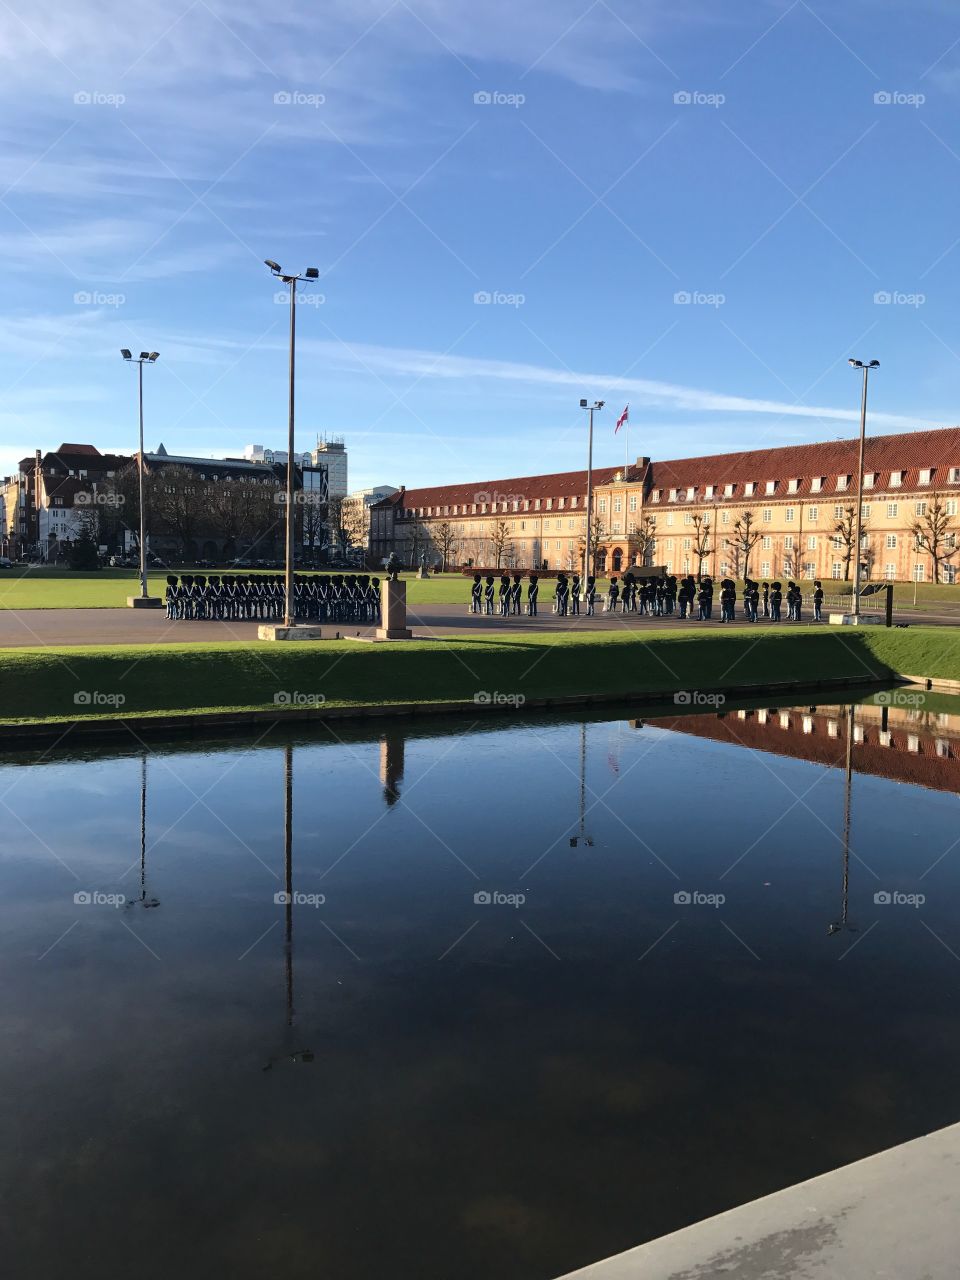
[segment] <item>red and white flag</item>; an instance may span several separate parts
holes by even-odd
[[[629,404],[627,404],[616,423],[615,430],[615,435],[623,425],[623,424],[629,420]]]

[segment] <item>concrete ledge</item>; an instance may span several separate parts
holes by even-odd
[[[319,640],[323,638],[322,630],[319,626],[301,625],[296,625],[288,627],[280,624],[263,624],[258,627],[258,639],[269,641],[300,641]]]
[[[873,625],[885,626],[885,615],[861,614],[857,616],[849,613],[830,613],[828,619],[830,625],[850,625],[854,626]]]
[[[879,1280],[956,1280],[960,1255],[960,1125],[954,1125],[769,1196],[559,1278],[563,1280],[699,1280],[723,1276],[744,1280],[814,1280]]]
[[[936,691],[956,694],[960,693],[960,681],[956,680],[908,675],[902,675],[898,677],[904,683],[921,686],[929,691]]]
[[[0,723],[0,751],[50,741],[55,743],[79,735],[86,737],[129,737],[131,728],[141,737],[184,736],[201,737],[214,729],[305,721],[327,722],[355,719],[434,716],[450,714],[497,715],[514,718],[529,710],[585,707],[674,706],[678,715],[703,713],[703,706],[677,701],[676,691],[629,691],[526,698],[522,709],[468,700],[382,704],[359,703],[340,706],[301,707],[297,706],[201,713],[185,711],[156,715],[132,715],[124,717],[84,717],[72,722],[42,722]],[[881,678],[842,677],[802,683],[786,681],[697,690],[704,695],[722,693],[729,697],[752,698],[855,689],[867,690],[886,687],[897,678],[885,676]]]
[[[163,607],[163,601],[158,597],[129,596],[127,599],[127,606],[136,609],[157,609]]]

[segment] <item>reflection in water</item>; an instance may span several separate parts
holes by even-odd
[[[8,838],[0,851],[0,1109],[3,1254],[9,1274],[101,1279],[137,1265],[146,1277],[254,1279],[282,1264],[285,1277],[378,1280],[415,1251],[421,1280],[544,1280],[957,1119],[960,863],[942,854],[955,842],[960,719],[949,702],[920,704],[726,708],[724,717],[693,715],[621,723],[559,716],[489,719],[467,734],[463,720],[279,731],[263,740],[163,746],[151,762],[141,753],[0,757]],[[165,907],[125,916],[109,906],[75,906],[76,889],[121,890],[133,873],[139,788],[140,904]],[[924,908],[874,905],[885,889],[926,893]]]

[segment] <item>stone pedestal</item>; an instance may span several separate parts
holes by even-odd
[[[164,601],[159,597],[153,597],[131,596],[127,598],[127,606],[136,609],[157,609],[163,607]]]
[[[263,624],[258,627],[258,639],[272,641],[298,641],[319,640],[323,639],[321,627],[312,625],[297,625],[288,627],[281,624]]]
[[[830,613],[829,618],[829,625],[885,625],[885,617],[875,614],[855,616],[851,613]]]
[[[424,580],[429,578],[429,574],[425,566],[422,566],[418,569],[417,576],[418,579]]]
[[[395,640],[412,639],[412,633],[406,626],[406,583],[400,580],[394,581],[389,579],[383,584],[381,597],[382,613],[381,625],[375,633],[378,640]]]

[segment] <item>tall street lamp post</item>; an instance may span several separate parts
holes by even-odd
[[[879,360],[872,360],[867,363],[851,357],[848,362],[852,368],[862,370],[862,385],[858,469],[857,502],[855,528],[855,564],[853,588],[853,621],[855,625],[859,623],[860,607],[861,551],[864,462],[866,420],[869,372],[873,369],[879,368]]]
[[[289,393],[287,468],[286,481],[286,549],[285,578],[285,612],[284,627],[295,627],[294,574],[294,479],[293,475],[295,432],[295,342],[296,288],[298,283],[305,280],[316,280],[320,274],[316,267],[308,267],[302,276],[283,272],[279,264],[271,260],[264,260],[272,274],[290,286]]]
[[[595,401],[592,405],[585,399],[581,399],[579,403],[582,410],[586,410],[589,416],[587,482],[586,529],[584,562],[584,589],[590,576],[591,554],[592,486],[593,423],[593,416],[595,411],[602,410],[605,402],[601,400]]]
[[[128,597],[128,605],[132,607],[160,607],[161,601],[159,597],[149,597],[147,587],[147,572],[145,534],[146,530],[144,484],[144,424],[143,401],[143,364],[155,364],[159,356],[158,352],[143,352],[135,359],[129,349],[121,349],[121,354],[125,362],[138,365],[139,407],[139,444],[138,467],[139,520],[140,584],[140,597]]]

